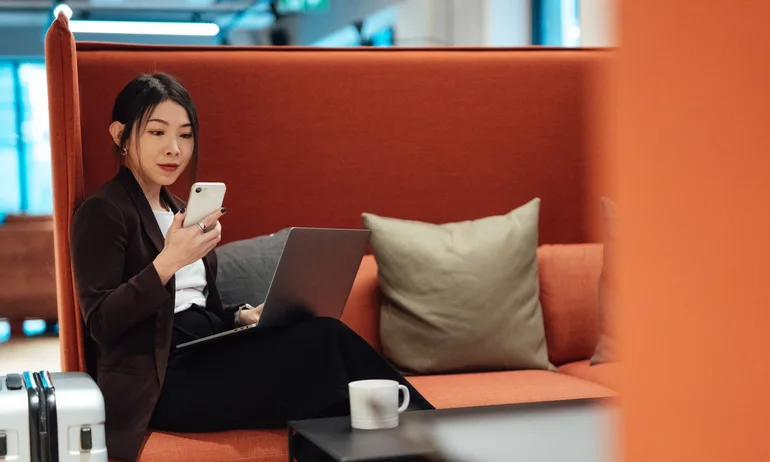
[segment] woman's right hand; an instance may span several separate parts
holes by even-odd
[[[200,259],[213,250],[220,241],[222,228],[219,219],[225,212],[224,208],[212,213],[201,221],[205,226],[205,232],[196,224],[183,228],[185,213],[177,213],[166,235],[164,248],[153,262],[164,286],[178,270]]]

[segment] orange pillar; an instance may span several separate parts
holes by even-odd
[[[614,70],[612,117],[604,138],[611,157],[605,167],[619,206],[618,302],[623,314],[619,326],[624,353],[622,390],[623,416],[621,431],[623,462],[770,461],[770,1],[700,0],[696,1],[626,0],[619,6],[619,55]]]

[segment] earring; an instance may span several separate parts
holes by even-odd
[[[124,147],[121,151],[121,155],[126,156],[127,154],[127,149],[125,148]]]

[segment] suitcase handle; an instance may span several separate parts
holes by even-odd
[[[30,448],[31,462],[47,462],[40,450],[41,439],[40,430],[41,426],[40,417],[40,411],[41,403],[40,390],[37,383],[29,372],[25,371],[22,376],[23,384],[28,396],[29,416]]]
[[[48,371],[40,371],[33,374],[35,380],[41,390],[40,423],[40,446],[41,462],[58,462],[58,428],[55,393]]]

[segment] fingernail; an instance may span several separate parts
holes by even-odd
[[[225,213],[226,212],[226,208],[222,207],[224,208],[221,208],[221,213]]]
[[[181,208],[179,211],[180,214],[186,213],[185,212],[186,209],[185,208]]]

